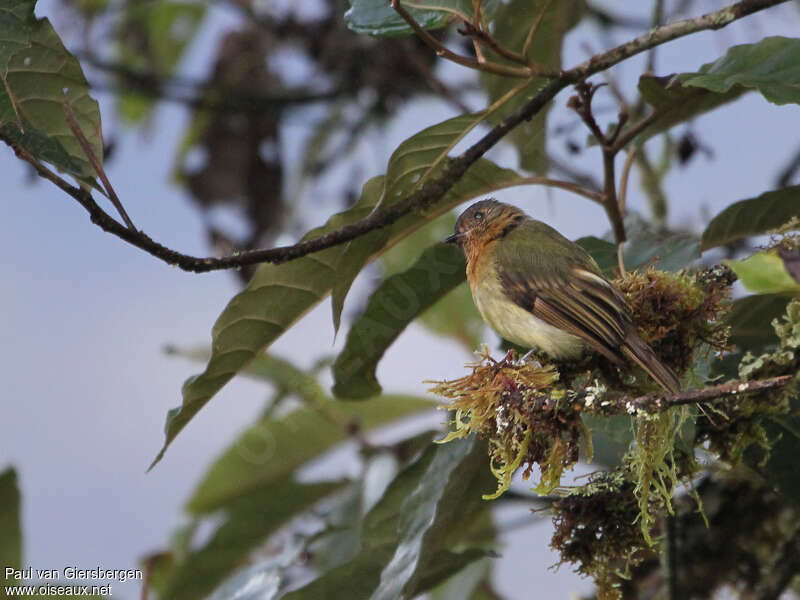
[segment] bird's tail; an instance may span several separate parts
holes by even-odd
[[[635,331],[632,330],[627,333],[626,338],[621,348],[625,355],[641,367],[663,388],[674,395],[681,391],[679,379],[674,372],[660,361],[648,344],[647,345]]]

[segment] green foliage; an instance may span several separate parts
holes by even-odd
[[[755,254],[742,260],[732,260],[727,262],[748,290],[761,294],[800,294],[800,284],[789,274],[782,258],[776,249]]]
[[[683,84],[680,75],[658,77],[651,74],[644,74],[639,78],[638,89],[641,96],[653,109],[661,114],[637,139],[642,142],[669,129],[677,124],[685,122],[719,107],[740,97],[747,90],[741,86],[735,86],[723,94],[696,87],[689,87]]]
[[[227,503],[223,511],[224,517],[209,540],[201,547],[186,554],[170,572],[161,596],[173,600],[193,600],[206,597],[213,590],[246,559],[249,553],[261,544],[272,533],[285,524],[293,517],[304,512],[321,499],[340,489],[342,484],[333,482],[325,483],[300,484],[290,480],[283,480],[258,490],[252,490],[238,498]]]
[[[702,234],[702,250],[730,243],[746,237],[764,234],[780,228],[795,218],[800,218],[800,186],[793,186],[766,192],[755,198],[743,200],[733,203],[713,218]]]
[[[461,115],[425,129],[401,143],[389,159],[386,176],[382,180],[382,186],[365,186],[360,202],[377,207],[390,205],[399,201],[425,184],[426,180],[442,166],[448,153],[465,135],[482,121],[485,113],[474,115]],[[384,228],[369,233],[347,244],[336,266],[337,278],[332,290],[333,326],[338,330],[344,301],[354,279],[368,261],[385,246],[390,236],[390,229]]]
[[[349,28],[357,33],[383,37],[387,36],[410,35],[413,31],[403,18],[391,7],[389,1],[377,0],[350,0],[351,7],[345,14],[345,20]],[[424,29],[437,29],[445,26],[453,20],[456,15],[466,18],[471,19],[473,8],[470,0],[403,0],[402,5]]]
[[[151,467],[161,459],[169,444],[201,408],[239,371],[309,310],[329,294],[337,279],[336,267],[344,250],[341,245],[280,265],[262,264],[245,290],[233,298],[216,322],[212,331],[212,355],[204,372],[187,380],[183,386],[183,405],[168,412],[165,443]],[[475,163],[451,190],[425,215],[409,214],[391,226],[387,247],[399,241],[428,220],[471,198],[489,193],[496,189],[517,184],[521,178],[514,171],[500,168],[488,160],[481,160]],[[354,222],[370,213],[376,205],[360,203],[352,208],[333,216],[324,226],[311,231],[303,239],[310,239]],[[381,186],[381,178],[373,178],[365,186]],[[362,201],[368,196],[362,193]]]
[[[156,2],[127,2],[124,8],[118,52],[120,64],[133,71],[152,77],[166,78],[173,72],[201,25],[206,13],[206,6],[202,3],[183,1],[162,1]],[[124,120],[135,123],[145,118],[152,110],[155,100],[134,90],[128,90],[119,97],[118,110]]]
[[[684,268],[700,256],[698,240],[692,236],[683,234],[660,236],[651,231],[644,229],[631,235],[623,248],[623,260],[627,270],[634,270],[650,266],[667,271],[677,271]],[[617,248],[614,244],[593,236],[588,236],[576,240],[595,260],[600,268],[607,277],[613,277],[618,270]]]
[[[483,549],[469,546],[470,521],[488,506],[480,501],[480,493],[487,488],[483,477],[485,449],[475,439],[444,445],[430,445],[421,456],[394,479],[378,502],[365,517],[359,544],[360,550],[353,559],[325,573],[306,586],[285,596],[286,600],[315,600],[319,598],[351,598],[355,600],[374,598],[409,599],[427,590],[439,581],[457,572],[471,562],[486,555]]]
[[[266,416],[243,432],[239,437],[212,465],[192,495],[187,505],[189,512],[196,515],[206,514],[249,494],[269,490],[272,486],[288,477],[299,467],[348,438],[348,426],[367,430],[433,407],[432,403],[426,399],[397,395],[385,395],[363,405],[350,405],[327,400],[316,406],[293,411],[281,419]]]
[[[544,10],[544,16],[535,35],[527,57],[537,65],[552,70],[560,69],[563,39],[568,31],[580,21],[585,6],[583,0],[563,0],[551,2],[544,0],[513,0],[500,5],[496,12],[494,23],[496,33],[508,48],[521,53],[530,30]],[[546,148],[547,107],[532,119],[515,128],[507,138],[518,148],[521,168],[539,173],[546,172],[548,163]],[[524,87],[490,118],[493,123],[499,122],[506,116],[517,109],[531,96],[541,89],[548,80],[543,77],[533,77],[527,84],[523,80],[483,73],[481,79],[491,102],[497,101],[522,83]],[[515,64],[500,56],[491,55],[498,63]]]
[[[755,44],[745,44],[732,47],[724,56],[713,63],[703,66],[698,73],[681,75],[682,82],[686,86],[703,88],[718,93],[725,93],[737,86],[758,90],[770,103],[779,104],[800,103],[800,39],[774,36],[766,38]]]
[[[406,271],[387,278],[372,295],[363,313],[354,323],[349,332],[345,346],[333,366],[335,383],[333,389],[335,396],[354,399],[375,396],[382,391],[375,375],[376,367],[384,353],[410,322],[457,286],[465,281],[465,264],[463,254],[460,249],[454,246],[440,243],[427,249],[415,264]]]
[[[730,342],[739,348],[759,351],[770,345],[778,344],[778,339],[771,324],[773,320],[784,314],[790,296],[775,294],[764,294],[747,296],[734,301],[731,312],[728,316],[727,321],[731,327]]]
[[[47,19],[37,19],[34,15],[35,0],[1,0],[0,5],[0,75],[3,85],[0,89],[0,136],[9,143],[18,144],[39,160],[45,161],[85,182],[90,182],[96,174],[68,124],[64,106],[69,105],[96,158],[103,161],[103,143],[98,105],[89,95],[89,87],[79,63],[65,48]]]
[[[14,468],[8,468],[0,474],[0,566],[0,588],[16,583],[14,579],[6,577],[5,568],[10,567],[18,570],[22,568],[22,538],[20,512],[20,494],[17,483],[17,476]]]

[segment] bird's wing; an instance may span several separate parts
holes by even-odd
[[[495,267],[505,293],[515,303],[547,323],[582,339],[590,347],[615,362],[622,362],[620,349],[631,324],[625,297],[603,277],[591,257],[576,244],[560,236],[553,238],[551,229],[544,238],[537,222],[535,227],[512,231],[514,237],[498,244]]]

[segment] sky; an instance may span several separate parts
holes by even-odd
[[[96,228],[79,205],[44,181],[36,181],[9,149],[0,149],[3,217],[0,221],[0,377],[4,383],[4,413],[0,425],[0,470],[11,464],[18,470],[23,498],[25,562],[37,568],[132,568],[143,554],[167,545],[170,532],[181,522],[181,507],[207,466],[257,414],[270,390],[249,380],[236,380],[224,388],[183,431],[153,472],[144,472],[162,443],[165,412],[180,403],[180,384],[202,366],[164,355],[164,345],[207,346],[214,320],[238,287],[229,273],[189,274],[168,266]],[[673,170],[665,185],[672,204],[670,223],[699,233],[710,216],[732,201],[751,197],[768,189],[787,157],[796,149],[800,115],[797,106],[776,107],[753,93],[695,122],[693,130],[713,149],[713,157],[698,156],[687,168]],[[117,129],[118,153],[107,171],[136,225],[160,242],[190,254],[207,255],[202,218],[182,190],[169,183],[170,161],[187,119],[180,107],[162,107],[148,135]],[[525,558],[497,562],[497,588],[510,599],[526,597],[531,588],[547,592],[547,597],[563,598],[592,588],[564,567],[556,572],[546,569],[558,559],[546,548],[552,529],[547,519],[541,525],[514,528],[504,535],[505,554]],[[421,380],[459,376],[469,355],[461,347],[429,335],[413,324],[388,351],[377,373],[386,390],[425,393]],[[721,55],[730,44],[755,41],[767,35],[796,35],[799,11],[792,3],[715,33],[702,33],[659,49],[657,74],[694,70]],[[606,232],[601,208],[566,193],[527,188],[500,193],[497,198],[517,204],[571,238]],[[437,104],[425,100],[409,107],[361,152],[364,178],[382,172],[393,148],[408,135],[410,122],[417,130],[451,116]],[[276,342],[270,351],[306,366],[332,349],[333,332],[327,300]],[[181,67],[186,75],[202,75],[217,38],[236,18],[218,9]],[[354,315],[376,278],[374,270],[361,276],[345,309],[345,319]],[[586,59],[579,42],[598,38],[583,26],[568,38],[565,65]],[[632,96],[640,61],[617,70],[620,83]],[[491,157],[505,166],[516,166],[514,152],[499,148]],[[511,523],[527,514],[525,508],[501,510],[497,520]],[[600,157],[591,150],[572,160],[594,171]],[[569,94],[561,94],[551,124],[571,119],[563,107]],[[633,175],[630,207],[647,211]],[[127,585],[114,598],[138,598],[137,586]],[[102,115],[110,122],[114,106],[100,95]],[[42,0],[37,14],[50,16],[53,3]],[[320,213],[306,216],[310,226],[328,216]],[[441,72],[446,79],[456,72],[448,66]],[[603,45],[624,41],[621,35]],[[56,28],[70,26],[55,19]],[[708,1],[709,10],[722,4]]]

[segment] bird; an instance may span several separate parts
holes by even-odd
[[[556,360],[579,359],[588,349],[599,353],[615,364],[624,366],[627,359],[639,365],[668,393],[677,394],[681,390],[679,379],[671,369],[662,363],[651,348],[640,336],[632,319],[626,298],[602,273],[594,259],[578,244],[566,238],[553,228],[529,216],[517,207],[490,198],[473,203],[457,218],[454,233],[444,241],[459,245],[466,258],[466,274],[474,302],[484,320],[501,336],[516,345],[540,351]]]

